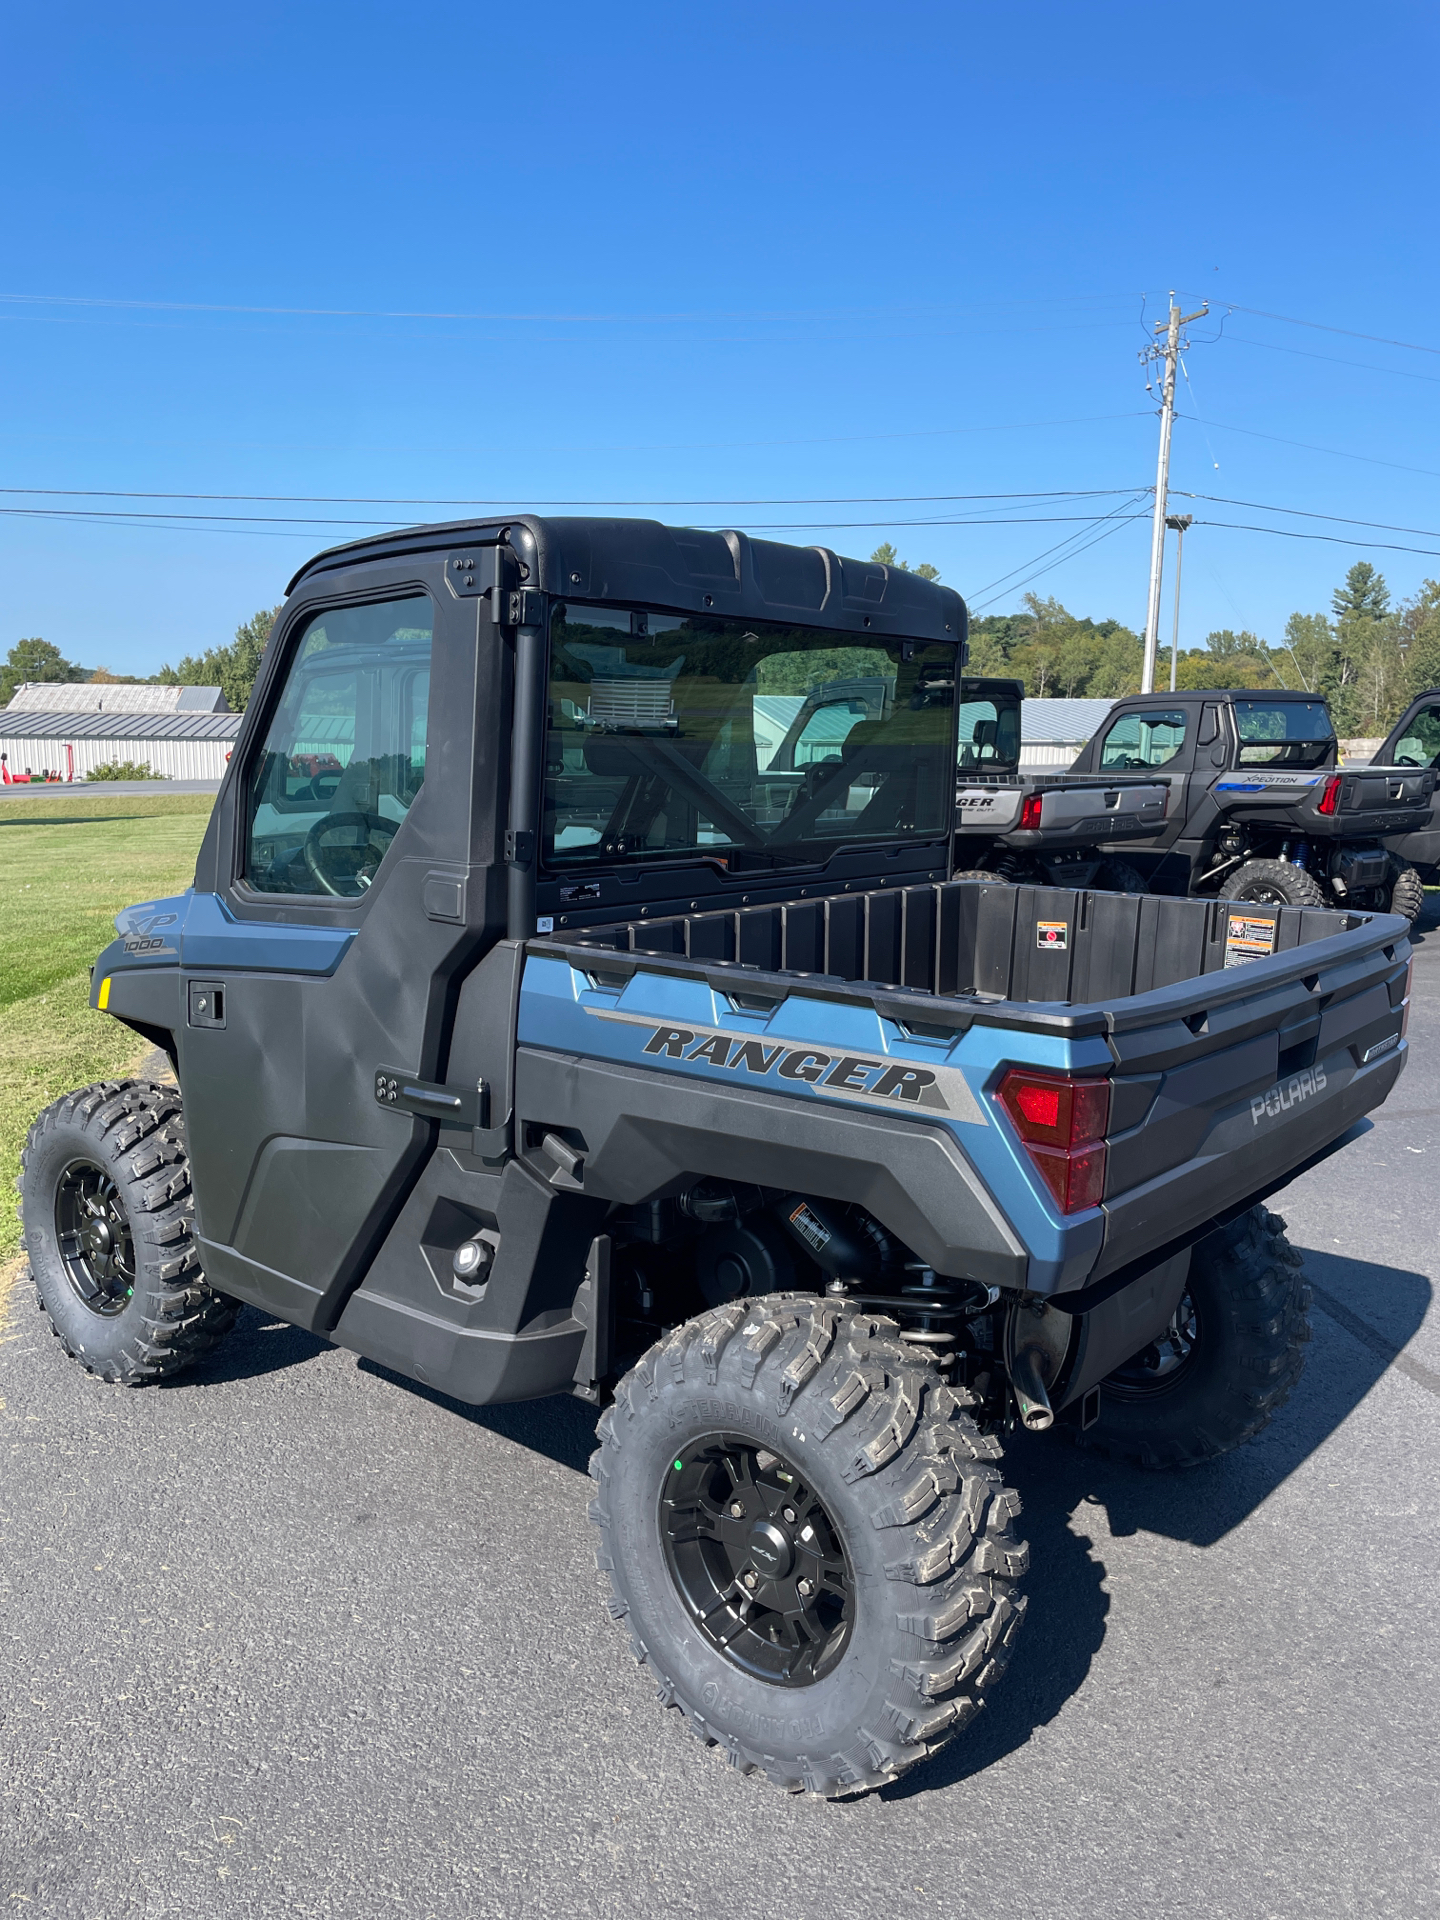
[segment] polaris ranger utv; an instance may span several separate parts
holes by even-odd
[[[1023,684],[1018,680],[970,678],[963,678],[959,701],[955,858],[956,878],[1020,880],[1137,893],[1146,891],[1145,879],[1117,850],[1117,842],[1153,835],[1165,818],[1168,786],[1140,775],[1111,772],[1085,779],[1069,771],[1019,773]]]
[[[1301,1264],[1263,1200],[1340,1145],[1402,1071],[1409,947],[1399,918],[952,881],[948,876],[966,611],[955,592],[874,563],[655,522],[525,519],[407,530],[322,554],[292,581],[200,852],[192,891],[127,909],[94,971],[92,1003],[168,1052],[179,1083],[105,1082],[57,1100],[30,1129],[22,1179],[24,1236],[41,1304],[66,1352],[103,1379],[135,1386],[175,1375],[212,1349],[246,1301],[470,1405],[573,1392],[601,1408],[593,1467],[600,1564],[636,1656],[701,1737],[784,1788],[842,1796],[890,1781],[965,1726],[1004,1670],[1024,1609],[1017,1500],[1001,1480],[1002,1437],[1020,1423],[1156,1468],[1202,1461],[1257,1433],[1296,1383],[1308,1330]]]
[[[992,867],[1004,879],[1043,877],[1055,883],[1074,871],[1082,884],[1268,904],[1351,906],[1415,917],[1424,899],[1420,876],[1387,838],[1428,826],[1436,775],[1427,765],[1338,769],[1336,739],[1327,706],[1318,696],[1276,691],[1224,690],[1132,696],[1119,701],[1066,775],[1017,776],[997,787],[988,817],[962,768],[957,867]],[[1123,840],[1122,859],[1109,850]]]

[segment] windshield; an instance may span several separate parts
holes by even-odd
[[[1020,708],[1018,698],[998,693],[972,698],[964,697],[965,687],[962,681],[962,697],[958,710],[958,767],[963,772],[1011,772],[1018,766],[1020,751]]]
[[[854,645],[832,631],[573,604],[556,609],[551,631],[544,858],[551,870],[702,853],[733,869],[825,859],[838,843],[934,837],[948,832],[953,802],[954,646],[870,639]]]
[[[1323,701],[1275,701],[1235,699],[1234,712],[1242,764],[1264,764],[1310,768],[1327,763],[1336,738],[1328,709]]]

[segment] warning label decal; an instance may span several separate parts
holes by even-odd
[[[1066,950],[1068,946],[1068,937],[1069,923],[1065,921],[1041,920],[1036,924],[1037,947],[1042,950]]]
[[[1278,932],[1278,917],[1257,916],[1251,912],[1231,910],[1227,917],[1226,947],[1224,964],[1226,968],[1247,963],[1269,955],[1275,951]]]

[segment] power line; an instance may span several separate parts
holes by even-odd
[[[993,590],[1004,586],[1017,575],[1053,554],[1058,554],[1062,548],[1083,537],[1083,534],[1070,536],[1006,572],[975,592],[974,598],[978,601],[992,594]],[[1107,515],[1099,516],[1089,522],[1090,529],[1108,520],[1114,519],[1144,496],[1148,489],[1136,489],[1127,501],[1123,502]],[[1131,519],[1144,516],[1131,514],[1125,517]]]
[[[1294,325],[1408,350],[1440,355],[1440,347],[1379,336],[1314,321],[1243,306],[1211,294],[1206,296],[1215,306],[1223,305],[1230,310]]]
[[[1029,306],[1028,302],[1017,299],[938,309],[921,305],[868,308],[685,310],[649,312],[566,312],[485,310],[402,310],[308,307],[0,292],[0,303],[25,307],[56,306],[74,308],[270,317],[335,318],[577,324],[658,324],[775,320],[935,318]],[[1105,304],[1122,296],[1100,294],[1068,296],[1061,305]]]
[[[0,507],[0,516],[55,519],[82,519],[96,523],[117,522],[123,525],[193,523],[231,525],[271,524],[300,527],[369,527],[400,530],[421,530],[424,523],[332,516],[190,514],[85,508],[33,507]],[[833,530],[897,527],[919,529],[930,527],[1053,524],[1081,521],[1086,525],[1093,524],[1091,515],[1040,514],[1031,516],[970,518],[958,516],[928,516],[923,518],[818,522],[748,523],[766,531]]]
[[[1440,470],[1425,469],[1310,443],[1303,443],[1251,429],[1212,420],[1207,423],[1202,421],[1198,423],[1223,431],[1231,432],[1302,450],[1334,456],[1427,477],[1440,479]],[[1198,416],[1178,414],[1178,418],[1198,420]]]
[[[1026,490],[1022,492],[903,496],[784,497],[743,499],[555,500],[530,502],[535,507],[551,509],[561,506],[599,508],[654,506],[671,507],[738,507],[804,505],[926,504],[970,501],[1057,500],[1107,497],[1132,492],[1134,488]],[[219,503],[383,505],[477,507],[511,513],[519,511],[513,498],[499,499],[404,497],[255,495],[199,492],[26,487],[0,486],[0,497],[183,500]]]
[[[1387,367],[1374,363],[1355,362],[1344,358],[1316,353],[1274,342],[1265,342],[1228,333],[1222,337],[1229,341],[1331,364],[1380,372],[1433,384],[1440,384],[1440,376],[1429,376],[1422,373],[1396,367]]]
[[[1401,532],[1440,539],[1440,533],[1435,530],[1372,522],[1351,517],[1285,507],[1175,489],[1182,497],[1270,512],[1329,521],[1339,524],[1363,527],[1368,529]]]
[[[1358,548],[1420,554],[1440,559],[1440,549],[1423,549],[1397,544],[1354,539],[1346,536],[1289,529],[1281,529],[1248,523],[1233,523],[1216,520],[1197,519],[1195,524],[1237,530],[1252,531],[1295,540],[1318,541]]]
[[[1007,593],[1014,593],[1061,565],[1091,549],[1134,520],[1143,520],[1145,516],[1139,513],[1106,525],[1093,538],[1074,548],[1071,552],[1062,554],[1012,583],[1007,589]],[[980,606],[992,604],[999,594],[986,598],[982,596],[979,602]],[[976,611],[976,602],[967,598],[967,605],[972,611]]]

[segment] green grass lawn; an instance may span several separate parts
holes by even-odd
[[[0,1261],[16,1253],[19,1229],[10,1200],[24,1136],[32,1119],[49,1101],[77,1086],[132,1071],[149,1050],[128,1028],[90,1009],[88,969],[113,935],[113,916],[127,905],[179,892],[192,883],[196,853],[213,803],[213,795],[107,797],[58,796],[0,802]]]

